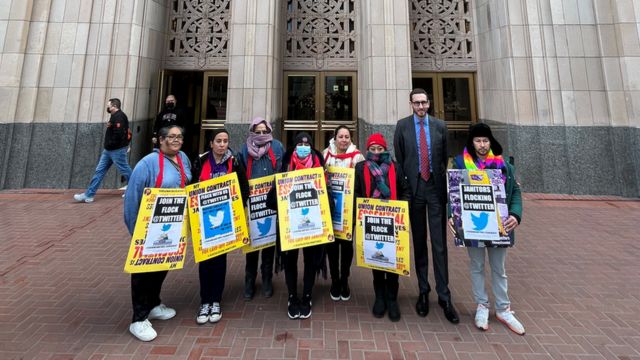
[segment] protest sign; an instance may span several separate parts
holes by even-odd
[[[324,172],[322,168],[313,168],[276,174],[276,187],[278,202],[278,209],[281,243],[281,247],[283,251],[326,243],[334,241],[332,225]]]
[[[187,186],[186,190],[189,198],[189,211],[195,261],[200,262],[245,246],[249,241],[243,202],[236,173],[226,175]]]
[[[408,205],[407,201],[391,200],[384,200],[365,198],[357,198],[356,203],[356,221],[355,225],[356,239],[356,262],[357,266],[390,272],[406,276],[410,275],[410,255],[409,232],[410,227]]]
[[[353,168],[329,167],[327,173],[328,181],[335,207],[332,216],[332,224],[335,237],[340,240],[346,240],[351,241],[353,236],[353,211],[354,181],[355,173]]]
[[[448,172],[448,188],[451,212],[456,232],[454,242],[456,246],[481,247],[488,245],[512,245],[512,241],[504,229],[503,223],[508,217],[508,208],[506,204],[506,196],[501,171],[496,169],[477,170],[451,169]]]
[[[247,246],[243,247],[243,252],[246,253],[259,250],[270,246],[274,246],[276,242],[277,212],[268,208],[266,204],[267,195],[273,184],[275,176],[271,175],[255,179],[250,179],[249,184],[248,217],[248,223],[250,242]]]
[[[187,199],[184,189],[145,188],[143,194],[124,270],[128,273],[139,273],[179,269],[183,267],[186,244],[189,230],[186,219],[186,203]]]

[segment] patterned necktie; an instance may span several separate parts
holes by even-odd
[[[426,132],[424,126],[424,119],[419,119],[420,133],[420,164],[421,176],[424,181],[428,181],[430,177],[430,168],[429,153],[427,141],[426,136]]]

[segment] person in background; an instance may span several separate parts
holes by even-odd
[[[338,239],[338,240],[326,245],[331,278],[330,296],[333,301],[346,301],[350,299],[351,295],[348,280],[350,273],[350,269],[353,257],[353,244],[352,239]],[[323,152],[323,157],[325,161],[325,170],[331,167],[354,168],[356,164],[364,160],[364,157],[352,142],[351,133],[347,126],[342,125],[337,127],[334,133],[334,137],[330,141],[329,145]]]

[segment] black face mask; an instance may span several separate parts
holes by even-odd
[[[171,110],[175,108],[175,103],[174,103],[170,102],[172,103],[167,103],[166,106],[167,109]]]
[[[108,106],[106,109],[106,112],[110,114],[110,109]]]

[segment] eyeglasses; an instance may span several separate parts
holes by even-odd
[[[171,141],[176,141],[174,140],[182,141],[184,140],[184,136],[182,135],[170,135],[165,137],[167,138],[165,139],[169,139]]]
[[[265,131],[254,131],[254,133],[260,135],[267,134],[271,133],[267,130],[263,130]]]
[[[423,107],[428,105],[429,103],[429,101],[414,101],[411,103],[415,106],[423,106]]]

